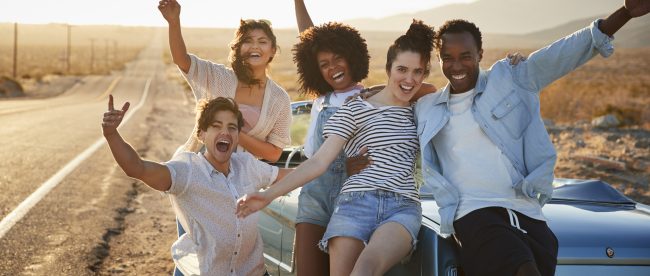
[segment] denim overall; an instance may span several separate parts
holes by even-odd
[[[303,186],[299,196],[299,205],[297,214],[296,223],[302,223],[304,222],[326,227],[335,207],[336,199],[340,192],[341,188],[347,177],[345,162],[346,158],[342,149],[337,158],[333,161],[322,175]],[[325,96],[322,110],[318,114],[313,142],[313,148],[316,152],[324,142],[323,131],[325,125],[327,121],[339,108],[334,106],[330,106],[330,97],[333,92],[331,92]]]

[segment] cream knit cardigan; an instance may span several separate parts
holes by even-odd
[[[267,81],[260,116],[258,122],[247,134],[251,136],[263,141],[268,142],[280,148],[284,148],[290,144],[290,128],[292,117],[290,105],[290,99],[286,91],[269,78]],[[184,76],[191,88],[196,100],[197,104],[203,99],[210,99],[218,97],[229,97],[234,99],[238,83],[238,80],[234,71],[226,66],[202,59],[190,54],[191,65],[187,74],[179,69]],[[177,152],[185,151],[198,152],[202,146],[201,142],[197,139],[195,134],[198,126],[195,122],[195,126],[186,143],[177,150]],[[244,151],[240,146],[238,151]]]

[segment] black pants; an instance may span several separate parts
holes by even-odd
[[[461,264],[467,276],[482,275],[515,275],[520,265],[530,261],[536,265],[541,275],[554,275],[557,262],[558,242],[556,237],[545,222],[530,218],[518,212],[498,207],[490,207],[476,210],[455,221],[454,226],[455,232],[454,236],[460,249]]]

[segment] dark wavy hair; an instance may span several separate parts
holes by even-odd
[[[245,61],[245,59],[241,56],[240,51],[241,47],[250,31],[257,29],[261,30],[268,36],[271,41],[273,49],[277,49],[277,40],[272,30],[270,21],[262,20],[246,19],[248,20],[240,20],[239,28],[236,30],[234,39],[230,44],[231,52],[230,50],[229,58],[231,66],[239,80],[247,84],[260,84],[260,79],[254,79],[252,70]],[[273,55],[269,61],[270,63],[273,59]]]
[[[433,49],[433,40],[435,36],[435,33],[432,27],[419,20],[414,19],[406,33],[395,40],[393,44],[389,48],[387,54],[386,71],[389,72],[398,53],[406,51],[412,51],[420,54],[421,60],[425,62],[425,75],[428,75],[430,71],[430,65],[431,53]]]
[[[302,32],[299,37],[300,41],[293,46],[293,60],[297,65],[297,69],[301,93],[309,95],[319,96],[327,93],[333,91],[333,87],[326,82],[321,73],[317,59],[317,53],[324,51],[328,51],[341,56],[346,60],[350,70],[352,81],[358,82],[364,79],[368,76],[370,58],[366,42],[355,28],[347,25],[335,22],[330,22],[319,26],[312,27]]]
[[[446,33],[452,33],[456,34],[466,32],[470,33],[472,35],[477,46],[477,50],[482,50],[482,35],[479,29],[475,24],[465,20],[459,19],[455,19],[453,20],[448,20],[440,27],[434,40],[434,44],[437,51],[440,52],[442,45],[442,36]]]
[[[207,131],[207,128],[213,123],[214,114],[219,111],[229,111],[233,113],[237,117],[238,130],[240,131],[244,124],[244,120],[242,114],[239,109],[237,103],[231,98],[222,97],[218,97],[210,100],[204,99],[197,105],[197,123],[198,127],[195,134],[199,138],[199,131]]]

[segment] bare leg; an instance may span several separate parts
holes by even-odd
[[[301,276],[318,276],[320,275],[325,276],[329,275],[329,256],[318,248],[318,243],[323,236],[326,228],[321,226],[309,223],[297,223],[296,228],[295,255],[296,257],[296,275]]]
[[[347,237],[334,237],[329,240],[328,244],[328,248],[330,256],[330,271],[332,276],[348,276],[352,271],[359,256],[364,248],[364,243],[358,239]]]
[[[400,224],[393,222],[388,222],[377,229],[373,234],[367,247],[363,250],[356,263],[351,275],[382,275],[386,272],[393,266],[403,259],[410,251],[412,247],[412,238],[409,232]]]
[[[519,266],[519,267],[517,271],[516,276],[537,276],[541,275],[537,268],[535,263],[531,261],[527,262],[526,262]]]

